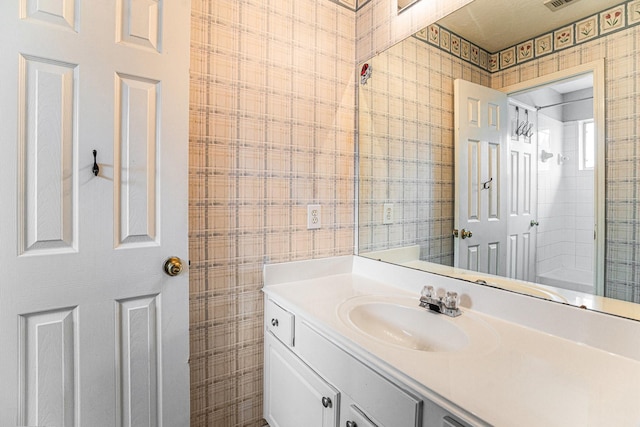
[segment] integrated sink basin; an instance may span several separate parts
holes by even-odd
[[[432,312],[418,306],[418,297],[414,300],[409,298],[378,296],[360,296],[345,301],[337,311],[342,322],[362,335],[381,343],[402,348],[408,350],[435,353],[452,353],[481,352],[493,350],[498,342],[498,337],[494,330],[475,314],[465,311],[461,316],[454,318]]]
[[[459,327],[446,319],[444,315],[438,315],[431,313],[424,309],[417,309],[391,303],[381,302],[371,302],[359,305],[349,310],[348,317],[351,323],[361,331],[377,339],[396,345],[420,351],[460,351],[469,345],[469,338]]]

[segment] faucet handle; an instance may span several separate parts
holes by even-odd
[[[433,286],[427,285],[425,286],[424,286],[421,292],[421,297],[427,298],[431,298],[435,296],[435,291]]]
[[[455,310],[458,308],[459,301],[459,297],[457,292],[453,291],[447,291],[445,296],[443,300],[443,304],[446,308],[450,309]]]

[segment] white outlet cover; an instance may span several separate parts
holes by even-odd
[[[383,206],[383,224],[393,224],[394,222],[394,212],[393,203],[385,203]]]
[[[307,205],[307,229],[321,229],[321,206],[317,204],[312,205]]]

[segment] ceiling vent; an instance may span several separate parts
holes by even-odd
[[[544,0],[544,5],[552,11],[556,11],[580,0],[546,0],[545,2]]]

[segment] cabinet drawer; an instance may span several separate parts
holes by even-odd
[[[281,307],[271,300],[269,299],[266,304],[265,313],[265,322],[267,326],[267,330],[271,332],[281,341],[286,345],[293,348],[294,342],[294,315]]]
[[[377,427],[370,419],[359,410],[357,406],[353,405],[350,405],[347,411],[347,416],[348,420],[345,424],[346,427]]]
[[[415,427],[421,425],[422,411],[422,400],[409,394],[375,372],[350,355],[333,344],[303,321],[299,321],[297,328],[296,348],[301,357],[329,382],[353,399],[378,427]]]

